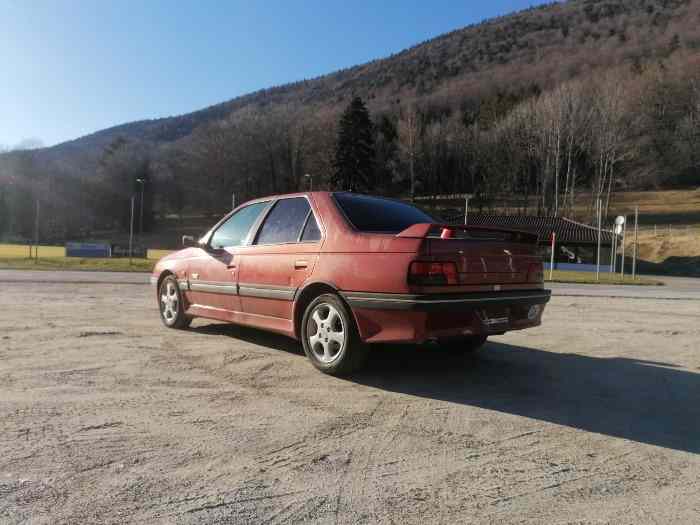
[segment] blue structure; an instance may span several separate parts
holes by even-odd
[[[111,257],[111,245],[107,243],[94,243],[72,242],[67,242],[65,248],[67,257],[96,258],[107,258]]]

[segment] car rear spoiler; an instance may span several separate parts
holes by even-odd
[[[416,238],[437,237],[443,239],[492,240],[496,240],[510,242],[528,244],[537,244],[539,238],[537,234],[515,230],[500,228],[475,226],[432,223],[419,223],[411,226],[400,232],[396,236],[402,238]],[[465,232],[467,236],[460,236],[458,232]]]

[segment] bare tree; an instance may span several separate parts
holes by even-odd
[[[595,171],[592,184],[593,196],[592,203],[600,197],[604,202],[605,215],[609,212],[610,197],[613,191],[618,174],[616,168],[619,162],[630,157],[632,153],[632,148],[629,141],[633,119],[628,112],[628,87],[617,75],[609,74],[596,86],[594,97],[594,106],[595,114],[590,136],[590,149],[595,167]]]
[[[406,108],[401,111],[398,123],[398,139],[401,155],[407,162],[409,167],[410,187],[410,194],[412,200],[415,197],[416,189],[416,175],[415,173],[416,163],[419,153],[419,139],[422,134],[423,126],[422,116],[414,105]]]

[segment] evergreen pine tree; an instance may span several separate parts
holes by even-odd
[[[340,121],[340,126],[335,154],[334,167],[335,171],[332,178],[332,187],[339,190],[366,191],[374,187],[374,169],[375,155],[373,126],[367,109],[361,98],[355,96],[342,115]]]

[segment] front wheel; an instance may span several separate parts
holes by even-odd
[[[307,306],[302,320],[301,333],[303,347],[306,354],[316,368],[329,375],[340,376],[348,374],[360,368],[366,359],[368,352],[368,346],[361,341],[352,315],[348,308],[339,297],[333,294],[325,294],[316,298]]]
[[[169,275],[162,280],[159,289],[159,296],[160,316],[162,321],[166,327],[180,329],[186,328],[191,324],[192,318],[185,315],[184,303],[177,279],[173,276]]]

